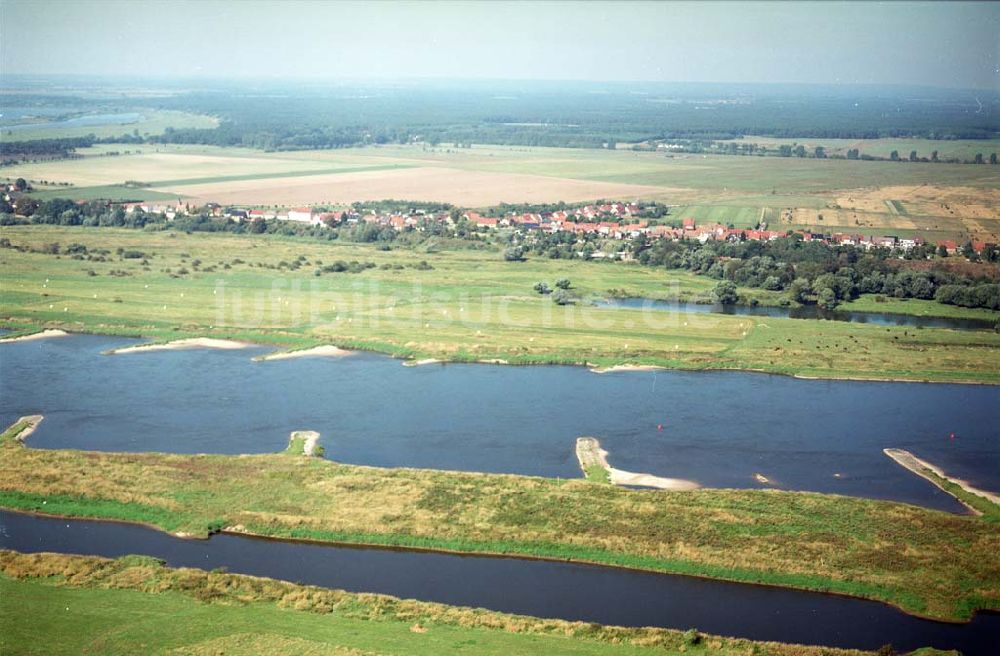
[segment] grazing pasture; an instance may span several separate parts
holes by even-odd
[[[623,264],[529,258],[526,262],[505,262],[499,252],[397,250],[386,252],[367,245],[262,236],[14,225],[3,230],[12,245],[36,251],[0,250],[0,318],[13,328],[47,325],[85,332],[146,335],[157,339],[208,336],[307,347],[325,343],[384,352],[402,357],[466,361],[501,360],[513,363],[644,364],[686,369],[732,368],[836,378],[864,376],[916,380],[997,382],[1000,370],[1000,334],[933,329],[921,330],[839,322],[705,314],[699,315],[592,307],[587,300],[612,294],[652,298],[693,300],[710,298],[716,280],[688,273]],[[572,281],[571,293],[579,302],[561,307],[533,290],[538,281],[553,283],[563,277]],[[111,251],[104,262],[40,253],[51,243],[83,245],[90,252]],[[362,273],[322,273],[315,270],[337,261],[374,263]],[[953,311],[938,303],[934,309],[914,302],[898,306],[900,312]],[[119,251],[141,251],[145,261],[114,254]],[[981,309],[968,315],[995,320],[996,313]],[[744,290],[748,295],[768,300],[770,291]]]

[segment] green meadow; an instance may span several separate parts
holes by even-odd
[[[115,560],[54,554],[26,555],[0,550],[0,651],[6,654],[149,654],[254,656],[276,652],[290,656],[366,656],[464,654],[505,656],[509,654],[627,656],[692,654],[710,656],[862,656],[873,652],[759,642],[664,629],[633,629],[528,617],[400,599],[382,595],[358,594],[219,572],[167,568],[152,558],[129,556]]]
[[[193,336],[226,337],[297,348],[323,344],[382,352],[399,357],[534,364],[552,363],[597,365],[640,364],[686,369],[739,369],[830,378],[883,378],[994,383],[1000,381],[1000,334],[878,326],[853,323],[602,308],[591,301],[613,295],[686,300],[710,299],[716,281],[686,273],[631,265],[532,258],[524,262],[506,262],[496,251],[413,249],[382,251],[367,245],[267,236],[35,226],[14,226],[3,230],[12,247],[0,250],[0,316],[8,327],[23,331],[49,326],[74,331],[145,336],[159,340]],[[576,302],[562,307],[532,289],[537,282],[553,283],[568,277]],[[893,302],[893,312],[946,314],[958,312],[940,304]],[[19,251],[15,246],[42,252],[52,244],[85,246],[88,256]],[[374,264],[360,273],[317,271],[338,261]],[[996,312],[963,310],[960,315],[995,320]],[[772,304],[777,296],[760,290],[742,291]],[[86,260],[103,251],[105,261]]]
[[[941,619],[965,620],[977,609],[1000,609],[1000,575],[992,565],[1000,529],[995,512],[979,517],[956,515],[900,503],[814,493],[755,490],[637,491],[589,481],[415,469],[389,469],[341,464],[322,459],[285,454],[235,456],[89,452],[32,448],[10,441],[0,446],[0,508],[139,523],[199,537],[222,529],[281,538],[557,559],[837,593],[883,601],[913,613]]]

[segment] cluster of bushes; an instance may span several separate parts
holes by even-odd
[[[323,273],[340,273],[344,272],[351,273],[360,273],[368,269],[375,268],[376,264],[372,262],[361,262],[354,260],[347,262],[342,260],[338,260],[330,264],[319,267],[316,271],[316,275],[320,275]]]
[[[534,291],[542,295],[551,295],[554,302],[560,305],[566,305],[575,302],[572,294],[568,291],[571,286],[571,280],[564,278],[556,281],[554,291],[546,282],[538,282],[533,287]]]

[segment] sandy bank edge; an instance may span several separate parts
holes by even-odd
[[[676,491],[685,491],[701,488],[698,483],[688,480],[655,476],[650,474],[630,472],[611,467],[607,460],[608,452],[602,449],[598,440],[591,437],[578,437],[576,447],[576,452],[581,469],[586,473],[587,468],[591,466],[600,466],[608,473],[610,482],[616,485],[638,486],[655,488]]]
[[[300,430],[290,432],[289,439],[290,446],[296,438],[302,438],[304,441],[302,455],[308,457],[316,456],[316,448],[320,435],[317,431]]]
[[[0,344],[5,343],[14,343],[32,341],[49,338],[66,336],[70,333],[59,329],[47,329],[39,332],[29,334],[15,337],[4,338],[0,339]]]
[[[27,422],[28,424],[25,428],[20,431],[17,435],[13,437],[14,441],[23,444],[26,439],[35,431],[44,418],[44,415],[28,415],[20,417],[12,424],[4,430],[4,432],[22,422]]]
[[[440,360],[435,358],[423,358],[425,359],[413,360],[407,360],[403,361],[402,365],[408,367],[413,367],[429,365],[433,364],[444,363]]]
[[[249,348],[254,345],[240,341],[200,337],[202,338],[188,338],[162,343],[142,344],[114,349],[106,352],[111,355],[142,352],[193,349],[204,348],[226,350],[233,350]]]
[[[883,453],[908,470],[929,481],[944,491],[948,492],[933,477],[929,476],[922,470],[927,470],[941,478],[957,485],[967,492],[984,498],[1000,507],[1000,495],[973,486],[966,481],[949,476],[936,466],[916,456],[907,450],[895,448],[884,448]],[[982,515],[982,512],[966,503],[961,499],[954,497],[976,515]]]
[[[304,349],[288,351],[279,351],[254,358],[254,361],[274,361],[312,357],[328,357],[335,358],[346,357],[354,354],[355,352],[337,347],[333,345],[322,345],[320,346]]]
[[[652,371],[667,370],[667,367],[655,365],[645,365],[623,364],[604,367],[592,367],[588,370],[593,373],[599,374],[619,372],[645,372]]]

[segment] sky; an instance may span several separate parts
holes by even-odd
[[[1000,3],[847,2],[755,3],[703,2],[355,2],[216,0],[0,0],[0,74],[69,74],[215,78],[287,78],[369,80],[414,78],[772,83],[899,84],[1000,90]]]

